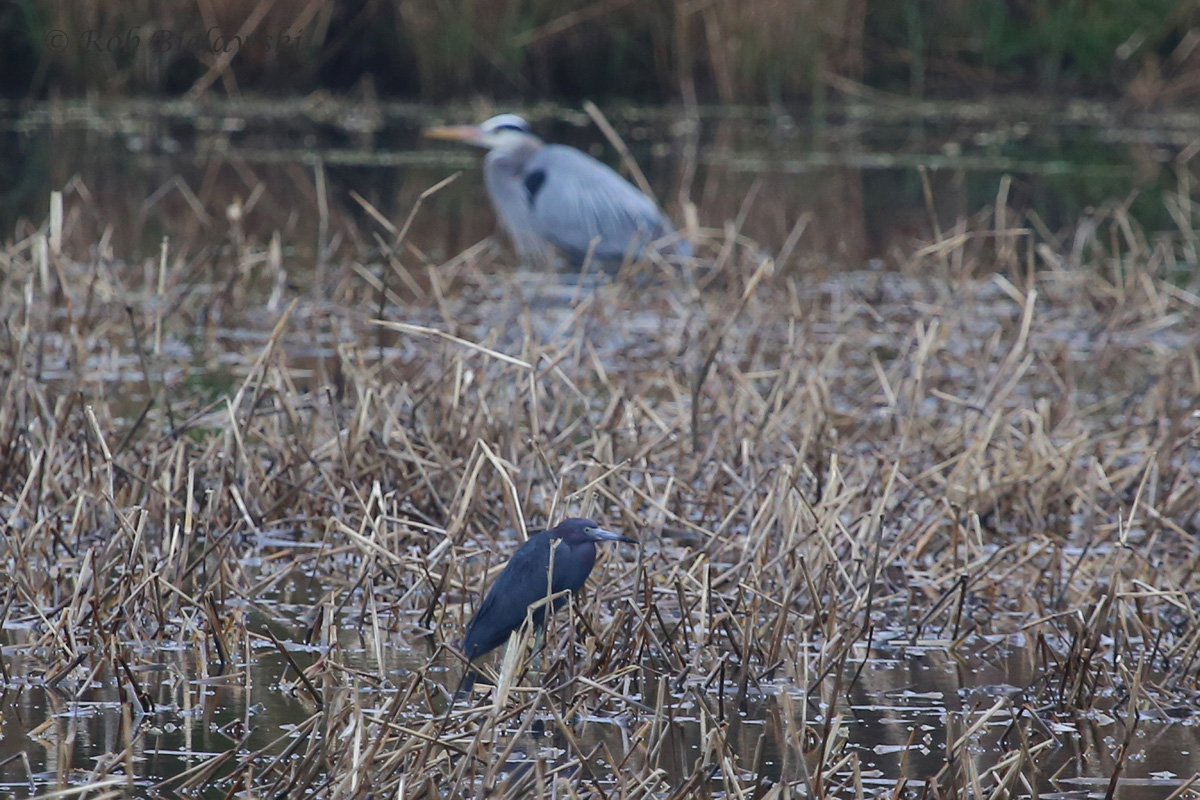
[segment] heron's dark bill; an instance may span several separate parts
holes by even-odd
[[[593,537],[599,541],[616,541],[634,544],[640,544],[637,540],[631,538],[615,532],[610,531],[600,528],[596,528],[593,532]]]
[[[442,126],[425,129],[422,134],[427,138],[449,141],[463,141],[468,142],[478,139],[482,132],[480,126],[468,125]]]

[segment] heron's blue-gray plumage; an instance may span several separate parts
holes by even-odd
[[[595,542],[604,540],[635,541],[603,530],[594,521],[578,518],[566,519],[554,528],[533,534],[515,553],[491,587],[468,627],[461,647],[468,660],[473,660],[504,644],[512,633],[523,624],[530,606],[551,595],[566,591],[577,592],[583,587],[595,563],[596,553]],[[532,613],[534,625],[540,626],[544,623],[546,608],[543,604]],[[551,548],[555,554],[551,590],[547,591]],[[561,597],[552,602],[555,609],[560,608],[567,598]]]
[[[544,262],[549,260],[550,251],[540,226],[534,217],[525,182],[526,177],[525,166],[543,144],[531,136],[511,147],[489,151],[484,161],[484,175],[485,187],[501,224],[509,234],[518,253],[536,261]]]
[[[439,128],[426,132],[432,137],[466,141],[489,149],[484,165],[485,187],[500,221],[521,255],[542,262],[550,260],[551,246],[559,248],[576,266],[586,260],[590,251],[595,262],[611,263],[642,256],[647,246],[654,245],[662,255],[688,257],[693,253],[687,241],[675,235],[674,227],[652,198],[641,192],[610,167],[573,147],[544,143],[532,133],[527,122],[514,114],[501,114],[476,127]]]
[[[593,258],[600,262],[619,262],[628,256],[637,259],[647,245],[673,232],[674,228],[653,200],[638,190],[611,168],[581,151],[562,145],[545,145],[526,162],[522,173],[527,177],[539,173],[544,175],[540,189],[531,201],[531,216],[539,235],[562,250],[573,263],[582,263],[595,240]],[[677,246],[663,248],[671,253],[679,251]]]

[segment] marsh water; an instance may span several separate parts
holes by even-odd
[[[1041,110],[978,106],[850,107],[824,120],[803,119],[770,109],[710,109],[696,121],[658,108],[609,113],[663,204],[680,220],[682,196],[696,204],[699,225],[717,228],[741,217],[743,233],[771,254],[787,247],[792,267],[824,271],[886,269],[898,256],[999,201],[1011,206],[1015,225],[1067,231],[1100,204],[1120,202],[1151,232],[1174,225],[1165,202],[1200,135],[1200,116],[1148,117],[1084,101]],[[412,258],[437,264],[490,237],[495,223],[483,194],[476,153],[420,142],[421,127],[448,119],[433,109],[381,104],[343,104],[317,97],[293,103],[229,104],[215,111],[182,104],[51,105],[12,110],[0,123],[0,229],[17,240],[44,223],[49,191],[66,190],[72,214],[97,220],[97,239],[131,263],[156,257],[163,237],[229,242],[232,235],[308,243],[284,254],[298,283],[330,258],[346,235],[370,236],[383,230],[367,206],[399,228],[424,190],[460,171],[461,176],[422,203],[407,241]],[[99,764],[116,758],[130,724],[139,731],[128,760],[136,793],[146,792],[219,753],[267,747],[312,713],[285,658],[264,639],[237,655],[222,674],[213,669],[213,654],[186,648],[139,654],[150,666],[137,675],[153,706],[144,719],[129,720],[122,681],[105,674],[71,685],[46,680],[27,651],[38,616],[3,613],[2,656],[7,673],[0,699],[0,794],[22,797],[84,780]],[[905,775],[918,787],[941,768],[950,736],[1004,697],[1019,706],[1040,675],[1034,644],[1019,634],[978,641],[965,653],[898,627],[853,654],[863,665],[836,709],[847,725],[847,747],[860,752],[865,787],[890,790]],[[1119,697],[1089,712],[1048,721],[1060,744],[1040,764],[1042,797],[1104,797],[1128,720]],[[1200,729],[1189,708],[1162,708],[1141,718],[1116,796],[1124,798],[1166,798],[1200,770]],[[730,738],[739,742],[739,766],[776,780],[797,780],[796,757],[776,733],[778,715],[805,707],[805,688],[764,679],[743,708],[729,710]],[[428,662],[429,646],[388,627],[372,628],[348,610],[337,622],[337,647],[350,664],[387,681]],[[322,651],[304,640],[327,588],[299,578],[246,604],[244,612],[272,630],[302,665]],[[576,145],[611,161],[613,152],[584,114],[548,109],[531,117],[545,137]],[[702,721],[683,712],[665,730],[676,779],[686,774],[702,741]],[[598,716],[582,722],[581,740],[620,752],[634,719]],[[533,730],[514,748],[509,769],[564,753],[553,734]],[[987,766],[1012,728],[1012,716],[1000,716],[979,741],[978,762]],[[271,324],[228,332],[229,339],[262,340]],[[263,559],[300,544],[264,542],[250,552]],[[809,699],[803,721],[818,725],[831,710]],[[375,687],[363,703],[382,703],[388,690]]]
[[[241,608],[251,629],[273,632],[290,652],[286,658],[263,635],[221,671],[214,653],[202,647],[146,650],[136,676],[148,710],[143,718],[131,719],[125,694],[133,684],[98,673],[83,681],[52,682],[30,666],[38,660],[25,647],[30,619],[7,619],[3,655],[8,670],[0,729],[0,791],[5,796],[31,796],[53,787],[88,783],[95,769],[128,777],[106,778],[108,788],[129,788],[136,794],[169,795],[175,782],[190,770],[226,752],[282,751],[289,734],[315,710],[291,665],[305,667],[335,647],[346,670],[365,676],[357,690],[365,707],[379,708],[391,699],[403,677],[427,664],[432,648],[393,630],[387,611],[371,623],[348,613],[325,646],[304,643],[327,588],[299,576]],[[903,776],[918,794],[946,762],[949,740],[1005,698],[1024,713],[1037,714],[1027,697],[1040,676],[1032,641],[1018,635],[974,640],[971,652],[956,652],[947,639],[916,639],[914,631],[896,630],[881,635],[871,648],[858,647],[846,676],[847,686],[832,713],[845,730],[844,748],[859,756],[862,784],[870,797],[877,790],[890,794]],[[1037,791],[1044,797],[1104,797],[1129,720],[1113,698],[1113,707],[1072,715],[1039,712],[1058,744],[1039,756]],[[780,714],[790,714],[819,729],[831,711],[792,683],[760,680],[742,708],[721,706],[740,769],[757,772],[769,783],[801,780],[800,747],[783,735]],[[1182,787],[1200,766],[1200,726],[1189,708],[1165,708],[1142,714],[1116,797],[1161,798]],[[696,679],[676,687],[672,720],[663,729],[669,782],[681,783],[699,756],[705,730],[693,692],[734,694],[736,686],[704,686]],[[587,751],[606,744],[609,753],[628,752],[631,734],[645,716],[627,711],[575,720],[575,736]],[[549,717],[521,734],[503,769],[518,770],[537,760],[552,765],[571,760]],[[979,771],[993,764],[1015,733],[1014,717],[1008,711],[991,718],[970,752]],[[456,682],[460,669],[449,659],[443,665],[448,687]],[[635,681],[626,687],[633,698],[653,703]],[[261,547],[260,555],[278,554],[285,544],[276,540]],[[215,780],[206,796],[223,797],[229,788]],[[429,714],[414,706],[412,724]]]

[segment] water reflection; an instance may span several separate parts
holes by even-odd
[[[844,752],[858,754],[863,785],[891,788],[902,775],[916,788],[970,762],[976,773],[991,767],[1020,734],[1011,714],[1036,714],[1045,728],[1041,741],[1054,740],[1038,760],[1037,789],[1043,796],[1075,791],[1104,792],[1125,732],[1124,711],[1115,697],[1108,711],[1058,716],[1029,693],[1039,677],[1032,647],[1016,637],[982,657],[951,654],[944,643],[908,644],[898,637],[874,649],[860,673],[857,665],[868,653],[859,647],[847,669],[845,694],[803,697],[796,688],[805,680],[785,678],[760,683],[741,710],[735,707],[736,681],[706,686],[697,680],[678,685],[650,663],[618,685],[635,702],[619,710],[606,704],[571,722],[571,733],[583,752],[596,753],[588,766],[603,785],[610,757],[637,768],[652,746],[668,783],[677,786],[693,773],[708,736],[720,727],[739,771],[769,784],[811,781],[812,747],[829,719],[842,728]],[[9,623],[3,655],[10,676],[4,696],[0,732],[0,790],[21,797],[104,777],[147,789],[227,752],[280,754],[292,741],[290,734],[316,710],[284,656],[263,637],[234,657],[223,674],[216,674],[217,655],[201,646],[136,652],[133,679],[152,705],[142,719],[130,698],[131,682],[81,664],[66,676],[43,676],[25,628]],[[336,648],[304,645],[313,625],[312,585],[300,579],[293,586],[260,601],[276,631],[285,631],[289,656],[302,669],[318,658],[336,657],[344,666],[345,685],[321,687],[322,693],[353,692],[363,708],[383,708],[394,696],[402,677],[427,665],[427,655],[394,619],[362,620],[349,613],[336,628]],[[1200,733],[1190,717],[1181,722],[1151,711],[1142,719],[1116,796],[1129,799],[1163,797],[1200,769]],[[534,713],[492,734],[516,741],[496,775],[514,777],[530,769],[572,768],[575,747],[565,740],[553,716]],[[999,703],[1001,708],[963,748],[953,743]],[[668,711],[653,742],[646,739],[644,725],[660,705]],[[430,710],[415,699],[405,710],[410,725],[430,718]],[[217,769],[205,796],[225,796]],[[457,679],[456,667],[449,661],[443,671],[449,691]],[[714,767],[710,788],[719,795],[722,777]]]

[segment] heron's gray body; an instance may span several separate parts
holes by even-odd
[[[510,113],[490,119],[477,128],[438,129],[431,135],[471,142],[490,149],[484,164],[485,187],[498,217],[521,255],[538,260],[548,260],[551,246],[559,248],[573,264],[580,265],[588,258],[608,264],[642,256],[651,244],[664,256],[691,257],[690,244],[676,236],[671,222],[652,199],[637,189],[610,167],[573,147],[545,143],[530,132],[527,122]]]
[[[593,260],[605,263],[619,262],[628,257],[639,258],[646,246],[676,231],[655,203],[608,166],[578,150],[564,145],[544,144],[534,149],[523,162],[515,165],[512,154],[492,150],[485,161],[485,180],[492,203],[520,253],[533,257],[545,257],[545,242],[559,248],[574,265],[583,264],[591,248]],[[663,255],[691,255],[686,242],[676,241],[663,244]]]

